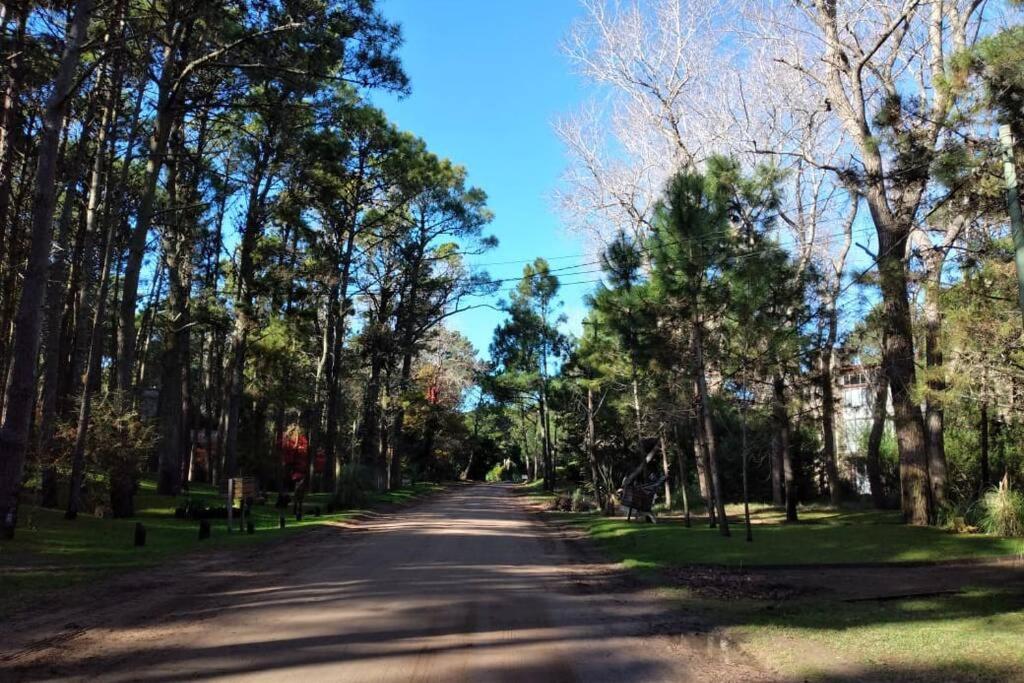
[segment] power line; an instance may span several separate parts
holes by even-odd
[[[815,238],[811,244],[820,247],[826,247],[845,241],[847,234],[843,233],[826,233],[820,238]],[[734,260],[749,258],[768,253],[775,248],[786,249],[781,243],[776,241],[773,248],[767,246],[746,251],[730,257]],[[732,230],[727,230],[709,234],[700,239],[691,240],[690,243],[698,245],[715,243],[718,238],[732,236]],[[586,266],[599,264],[603,262],[599,259],[549,270],[548,272],[558,272]],[[471,268],[483,267],[487,265],[516,264],[531,265],[532,261],[516,261],[505,262],[477,263],[466,263]],[[854,236],[876,233],[874,227],[868,226],[850,231],[851,240]],[[652,247],[644,244],[635,244],[635,248],[640,252],[648,255],[652,254]],[[541,257],[548,261],[559,259],[586,257],[587,253],[576,255],[565,255],[551,258]],[[684,246],[678,239],[673,238],[667,243],[677,246]],[[522,279],[523,276],[511,276],[499,279],[503,281]]]

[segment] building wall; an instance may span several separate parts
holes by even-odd
[[[872,425],[872,405],[874,398],[874,385],[876,368],[859,365],[845,366],[837,373],[839,385],[838,389],[839,403],[837,407],[837,448],[841,465],[859,493],[866,494],[870,492],[866,471],[863,465],[857,463],[854,459],[866,455],[863,450],[867,435]],[[887,404],[887,416],[892,417],[891,396]]]

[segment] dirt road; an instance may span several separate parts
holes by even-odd
[[[597,564],[581,563],[566,539],[534,518],[508,487],[497,485],[462,486],[403,511],[362,524],[357,531],[326,527],[291,542],[230,559],[210,558],[114,582],[76,604],[6,625],[0,635],[0,680],[71,680],[96,677],[113,681],[241,680],[366,681],[618,681],[749,680],[760,677],[737,654],[647,592]]]

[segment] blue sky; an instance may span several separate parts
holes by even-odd
[[[521,276],[522,265],[538,256],[559,257],[551,263],[553,269],[584,261],[582,241],[564,230],[550,197],[565,164],[564,150],[550,125],[557,115],[571,111],[585,98],[581,85],[558,46],[581,9],[574,0],[381,0],[380,8],[388,18],[402,23],[405,43],[399,53],[412,84],[412,94],[402,100],[379,96],[374,99],[397,125],[423,138],[434,153],[467,167],[471,183],[487,191],[495,219],[490,230],[500,241],[499,247],[470,261],[485,264],[493,279]],[[496,310],[484,308],[458,314],[448,324],[464,333],[484,356],[494,328],[504,316]],[[584,295],[594,287],[590,284],[564,286],[562,293],[570,331],[577,331]],[[595,275],[564,276],[565,283],[593,279]]]

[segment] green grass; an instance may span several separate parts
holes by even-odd
[[[1018,555],[1024,551],[1022,539],[950,533],[939,529],[904,526],[896,514],[812,509],[801,511],[803,522],[791,525],[782,523],[782,512],[764,505],[754,510],[754,543],[747,543],[738,517],[731,538],[723,538],[701,518],[689,529],[673,518],[654,526],[591,515],[558,513],[559,518],[584,527],[609,556],[637,569],[660,586],[664,598],[678,602],[681,613],[700,617],[717,628],[709,638],[714,649],[739,649],[780,679],[819,681],[1024,681],[1024,595],[999,586],[981,589],[965,586],[962,593],[886,601],[846,602],[819,593],[771,600],[740,597],[712,600],[664,578],[658,570],[676,566],[702,564],[729,566],[886,563],[919,562]]]
[[[725,626],[724,633],[760,662],[782,676],[801,680],[984,681],[1022,680],[1024,670],[1024,595],[980,588],[953,595],[875,603],[845,603],[815,598],[776,603],[741,600],[719,601],[684,601],[686,610],[704,612],[710,619]]]
[[[286,529],[279,529],[280,511],[273,506],[273,495],[268,504],[254,506],[253,517],[256,533],[248,536],[236,529],[229,534],[226,520],[211,520],[211,538],[198,541],[198,521],[174,519],[174,510],[188,498],[205,502],[211,507],[224,505],[223,499],[213,487],[194,484],[189,495],[175,497],[156,495],[153,481],[142,481],[136,500],[136,517],[131,519],[101,519],[81,513],[76,521],[64,520],[63,511],[23,505],[20,511],[19,527],[14,540],[0,543],[0,614],[27,604],[38,592],[65,587],[113,573],[156,564],[169,558],[187,553],[242,546],[281,538],[321,524],[342,521],[360,511],[348,510],[328,515],[325,508],[331,494],[309,494],[305,502],[306,511],[315,506],[321,506],[322,517],[307,513],[299,522],[286,510]],[[402,502],[442,488],[438,485],[423,483],[407,488],[371,495],[368,507]],[[133,547],[134,527],[137,521],[146,525],[147,544],[140,548]]]
[[[1024,552],[1024,541],[980,534],[954,534],[941,529],[913,527],[902,524],[894,512],[805,511],[799,524],[779,523],[780,515],[772,509],[758,510],[758,522],[753,529],[754,542],[746,542],[742,523],[732,523],[732,537],[724,538],[703,519],[694,519],[692,528],[686,528],[676,519],[664,520],[657,525],[627,522],[622,518],[607,518],[595,514],[562,516],[573,523],[583,526],[605,551],[630,567],[656,569],[674,566],[700,564],[733,566],[917,562],[1009,556]]]
[[[529,482],[516,484],[515,489],[518,494],[528,499],[531,503],[544,505],[552,503],[557,499],[559,495],[571,493],[564,485],[557,487],[555,491],[546,491],[544,488],[545,481],[542,477]]]

